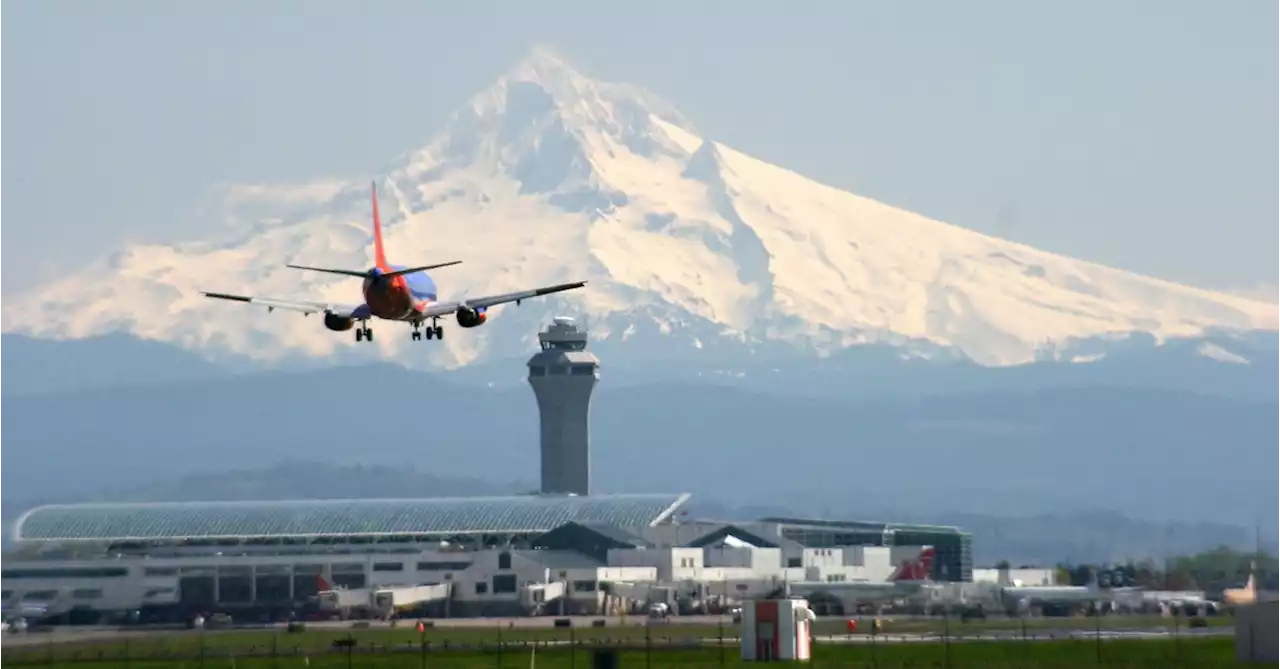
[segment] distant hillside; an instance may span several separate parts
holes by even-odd
[[[1160,559],[1178,555],[1189,555],[1223,546],[1245,551],[1253,551],[1256,544],[1255,529],[1242,524],[1184,521],[1161,522],[1141,519],[1110,511],[1084,511],[1053,514],[1021,515],[1014,511],[998,514],[978,514],[955,510],[940,509],[926,514],[889,512],[871,506],[822,509],[816,517],[841,519],[928,523],[957,526],[972,533],[975,565],[993,565],[1001,560],[1016,564],[1052,565],[1059,562],[1086,563],[1115,563],[1146,558]],[[783,507],[730,506],[695,497],[690,506],[692,515],[713,518],[746,518],[797,516],[796,510]],[[1276,531],[1271,527],[1263,532],[1263,549],[1275,551]]]
[[[1046,353],[1046,359],[1030,364],[991,368],[968,362],[904,358],[894,346],[868,345],[848,349],[824,359],[800,354],[725,357],[712,354],[664,359],[631,356],[627,347],[611,342],[592,342],[591,348],[603,360],[605,380],[610,387],[671,382],[735,387],[773,395],[824,398],[885,398],[943,394],[1023,392],[1055,388],[1104,386],[1182,391],[1248,400],[1280,402],[1274,370],[1280,367],[1280,341],[1274,331],[1243,334],[1217,334],[1158,342],[1148,335],[1134,334],[1119,338],[1073,342]],[[175,346],[120,335],[76,340],[40,340],[9,334],[3,335],[6,384],[3,395],[10,396],[204,380],[230,375],[266,372],[252,361],[220,358],[217,366]],[[458,384],[502,388],[526,388],[524,356],[429,373]],[[333,363],[300,358],[278,365],[276,372],[333,368]],[[1094,360],[1086,363],[1068,361],[1082,358]]]
[[[264,468],[195,474],[168,481],[163,480],[135,488],[107,489],[85,501],[221,501],[246,500],[463,497],[516,494],[536,488],[536,484],[501,483],[470,478],[433,476],[419,471],[407,461],[398,465],[362,465],[338,466],[300,460],[283,462]]]
[[[733,504],[781,504],[796,509],[865,508],[893,514],[927,514],[943,508],[979,513],[1057,513],[1109,507],[1144,517],[1266,523],[1277,515],[1270,493],[1277,488],[1277,405],[1146,389],[1096,387],[875,399],[822,400],[760,394],[741,389],[683,383],[616,386],[602,382],[593,405],[594,474],[597,491],[685,490]],[[537,464],[537,408],[527,387],[485,389],[387,366],[222,378],[168,385],[3,398],[9,447],[3,479],[7,499],[26,499],[136,486],[188,474],[261,467],[302,458],[333,464],[394,465],[410,462],[430,476],[498,481],[532,480]]]
[[[139,385],[157,385],[174,382],[215,378],[230,373],[227,369],[208,362],[197,355],[168,344],[143,340],[120,334],[68,341],[38,339],[16,334],[2,334],[0,340],[5,382],[2,396],[11,397],[23,395]]]
[[[673,382],[723,385],[776,395],[822,398],[861,398],[912,397],[921,395],[1035,391],[1058,388],[1114,387],[1177,391],[1259,401],[1280,401],[1274,370],[1280,367],[1280,339],[1273,330],[1242,334],[1212,334],[1201,337],[1171,339],[1161,342],[1146,334],[1075,341],[1045,352],[1044,358],[1034,363],[992,368],[965,361],[946,361],[906,358],[892,345],[867,345],[850,348],[825,358],[792,354],[726,358],[712,354],[665,360],[630,357],[624,348],[607,342],[592,342],[591,349],[602,359],[606,381],[612,386]],[[524,357],[471,365],[451,372],[449,378],[460,382],[505,387],[524,386]]]

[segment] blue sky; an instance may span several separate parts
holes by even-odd
[[[834,185],[936,218],[1077,257],[1198,285],[1235,288],[1277,282],[1277,4],[1268,2],[1094,1],[1066,3],[923,0],[911,3],[581,2],[238,0],[212,2],[11,0],[2,4],[3,69],[9,143],[3,179],[3,292],[11,294],[62,268],[98,257],[127,242],[192,240],[205,234],[191,220],[198,199],[215,183],[371,175],[395,155],[426,142],[450,113],[539,43],[551,44],[589,76],[640,84],[676,105],[709,136],[740,150]]]

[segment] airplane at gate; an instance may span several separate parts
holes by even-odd
[[[931,546],[925,546],[914,560],[904,560],[883,582],[801,582],[789,584],[789,589],[792,594],[810,595],[820,592],[836,596],[865,602],[906,597],[921,592],[932,585],[932,567],[937,551]]]
[[[371,184],[375,259],[375,266],[365,271],[286,265],[292,268],[362,278],[364,302],[360,304],[342,304],[290,300],[201,291],[207,297],[265,306],[269,310],[282,309],[300,312],[304,314],[323,313],[325,327],[333,331],[349,331],[357,322],[361,325],[355,329],[355,341],[373,341],[373,331],[366,323],[373,318],[409,323],[412,327],[411,339],[422,340],[424,323],[427,339],[442,339],[444,332],[438,319],[453,315],[461,328],[478,327],[486,322],[488,308],[510,302],[520,304],[523,300],[583,287],[586,281],[561,284],[505,294],[443,302],[438,301],[437,286],[426,270],[459,264],[462,260],[410,267],[389,264],[385,255],[378,206],[376,184]]]

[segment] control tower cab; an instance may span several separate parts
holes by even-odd
[[[556,317],[550,327],[538,335],[541,348],[528,362],[530,384],[534,391],[540,412],[541,493],[587,495],[590,491],[590,456],[589,413],[590,397],[599,377],[599,360],[586,350],[587,332],[568,317]]]

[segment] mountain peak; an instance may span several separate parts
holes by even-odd
[[[587,78],[575,69],[563,55],[549,45],[539,44],[534,46],[526,56],[504,74],[501,79],[505,81],[523,81],[533,83],[552,83],[575,79],[587,80]]]
[[[637,87],[598,81],[582,74],[552,48],[538,44],[531,52],[456,112],[445,130],[423,149],[413,154],[398,171],[412,180],[430,180],[443,169],[462,168],[503,174],[519,182],[519,193],[569,193],[573,212],[611,206],[613,195],[596,193],[584,199],[583,190],[596,190],[601,186],[597,166],[622,154],[647,159],[664,156],[684,161],[690,154],[663,127],[674,127],[696,137],[694,126],[675,109],[652,94]]]
[[[960,354],[986,365],[1033,361],[1045,344],[1144,331],[1159,340],[1202,333],[1207,328],[1275,330],[1277,306],[1146,278],[975,233],[824,185],[706,138],[674,108],[639,87],[593,80],[548,47],[537,47],[466,104],[428,145],[397,160],[381,178],[385,236],[399,258],[458,257],[467,263],[440,273],[443,300],[588,279],[592,288],[494,312],[500,324],[451,336],[428,353],[435,365],[454,366],[488,354],[501,357],[525,353],[540,325],[561,312],[590,317],[601,345],[626,345],[633,354],[675,357],[725,351],[752,357],[792,349],[824,354],[863,344],[889,344],[906,357]],[[279,361],[294,356],[325,358],[355,343],[317,328],[315,320],[271,318],[251,309],[209,304],[198,291],[211,289],[283,298],[307,296],[342,303],[359,297],[349,280],[281,270],[280,259],[353,267],[369,262],[367,175],[336,187],[272,188],[270,200],[305,200],[304,206],[286,207],[224,243],[140,246],[93,265],[5,305],[6,331],[81,337],[121,330],[202,350],[230,352]],[[406,331],[348,351],[352,359],[399,356],[410,345]]]

